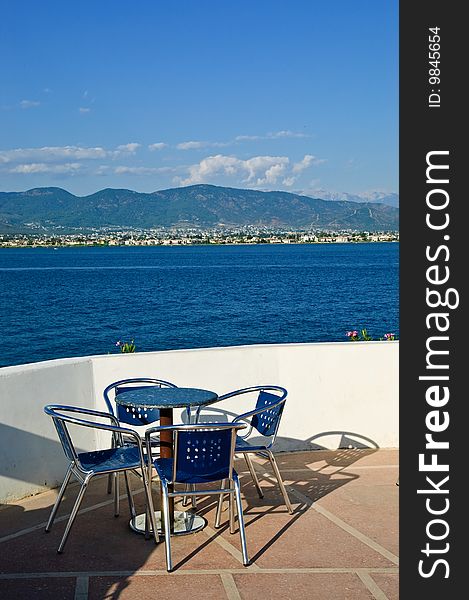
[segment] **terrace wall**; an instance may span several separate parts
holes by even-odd
[[[98,356],[57,360],[0,369],[0,502],[5,503],[58,485],[63,477],[66,464],[52,422],[43,412],[43,405],[50,403],[70,404],[105,410],[102,391],[106,385],[115,380],[141,376],[163,378],[180,386],[199,387],[215,390],[220,395],[234,389],[265,384],[281,385],[289,391],[276,447],[276,451],[347,447],[398,447],[398,342],[340,342],[333,343],[259,345]],[[245,401],[233,399],[208,411],[217,419],[253,408]],[[103,443],[103,438],[88,430],[81,430],[77,445],[82,449],[94,449]]]

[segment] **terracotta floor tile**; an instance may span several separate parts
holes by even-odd
[[[268,514],[247,515],[246,520],[246,532],[249,554],[260,567],[280,568],[287,564],[292,567],[367,567],[394,566],[389,560],[329,520],[312,509],[291,515],[285,514]],[[239,535],[230,535],[225,526],[223,537],[240,549]]]
[[[298,495],[290,494],[295,512],[289,515],[268,463],[258,458],[256,462],[269,476],[260,478],[265,498],[259,499],[243,459],[235,461],[241,480],[248,549],[256,564],[250,571],[242,568],[239,534],[230,535],[227,528],[228,512],[223,513],[221,529],[215,530],[216,497],[198,497],[197,512],[208,520],[209,527],[199,533],[172,539],[172,554],[177,573],[166,575],[164,542],[157,545],[130,531],[128,501],[122,499],[120,518],[113,517],[112,497],[106,493],[107,478],[96,479],[89,488],[82,507],[86,512],[78,515],[63,554],[57,555],[56,550],[78,490],[77,485],[68,489],[51,533],[44,534],[44,526],[56,496],[55,490],[19,501],[0,510],[0,537],[15,535],[0,543],[0,572],[5,574],[26,573],[65,573],[66,577],[0,580],[0,598],[66,599],[75,597],[76,577],[68,577],[68,573],[89,574],[89,598],[146,599],[165,593],[163,597],[186,598],[190,589],[190,600],[226,598],[225,585],[237,585],[242,598],[313,598],[317,600],[365,600],[372,597],[356,573],[268,573],[264,569],[315,569],[397,568],[392,561],[334,522],[337,517],[386,549],[397,554],[398,544],[398,490],[395,480],[398,475],[396,450],[346,450],[278,454],[278,462],[285,480]],[[375,582],[391,600],[398,600],[397,574],[371,574]],[[145,511],[145,495],[141,491],[134,496],[137,512]],[[134,490],[141,487],[140,479],[131,477]],[[152,575],[136,575],[143,571],[162,572]]]
[[[399,574],[378,574],[372,573],[371,577],[385,594],[389,600],[399,600]]]
[[[94,577],[90,578],[89,593],[89,600],[109,600],[119,598],[119,600],[155,600],[155,598],[172,598],[176,599],[189,598],[193,600],[219,600],[226,597],[222,580],[218,575],[196,575],[179,576],[175,574],[159,576],[137,576],[124,578]]]
[[[355,574],[342,573],[326,574],[290,574],[235,574],[234,579],[242,600],[257,600],[261,598],[265,600],[276,600],[280,598],[284,600],[310,599],[319,600],[372,600],[373,596]]]
[[[39,579],[16,579],[4,580],[0,579],[0,598],[7,600],[52,600],[74,600],[75,595],[76,579],[72,578],[41,578]]]

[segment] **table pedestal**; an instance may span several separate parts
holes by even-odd
[[[206,519],[188,511],[174,511],[174,498],[170,497],[169,500],[170,524],[171,534],[175,536],[195,533],[203,529],[207,523]],[[173,431],[160,431],[160,454],[161,458],[172,458],[173,438]],[[130,521],[130,528],[137,533],[145,534],[145,528],[146,514],[143,513],[138,515]],[[165,426],[173,425],[173,412],[171,408],[169,409],[160,409],[160,425]],[[164,535],[163,522],[161,511],[155,511],[157,526],[160,535]],[[173,491],[173,486],[169,486],[169,491]]]
[[[133,412],[134,417],[145,415],[147,409],[159,409],[161,426],[168,426],[173,424],[173,408],[187,408],[191,406],[202,406],[210,404],[216,401],[219,396],[213,391],[196,388],[161,387],[154,385],[144,385],[120,390],[115,398],[116,404],[127,408],[127,412]],[[206,520],[190,511],[174,511],[174,498],[169,498],[170,511],[170,529],[172,535],[184,535],[201,530],[207,524]],[[160,457],[165,458],[173,458],[173,432],[161,430],[160,435]],[[130,525],[133,531],[144,534],[146,514],[139,514],[131,520]],[[158,530],[161,531],[161,511],[155,512],[158,524]],[[140,380],[126,380],[118,383],[130,383],[137,384]],[[143,378],[142,382],[148,383],[152,380]]]
[[[192,534],[202,530],[207,524],[206,519],[190,512],[175,511],[172,526],[171,535],[175,536]],[[146,515],[144,513],[138,515],[130,521],[130,528],[137,533],[145,534],[145,527]],[[162,516],[161,511],[155,511],[158,533],[162,536],[164,536],[164,531],[162,525]]]

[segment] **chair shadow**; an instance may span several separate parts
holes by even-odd
[[[329,494],[359,478],[357,474],[348,472],[346,468],[358,460],[371,453],[376,452],[377,448],[362,448],[358,449],[341,449],[325,454],[321,452],[320,460],[327,463],[315,470],[311,469],[311,464],[314,460],[314,451],[301,455],[303,460],[299,461],[299,455],[295,456],[295,468],[290,472],[287,462],[289,457],[282,458],[282,453],[276,455],[280,470],[288,474],[285,478],[288,482],[286,486],[294,491],[290,495],[295,510],[289,519],[262,548],[261,547],[251,559],[253,563],[264,554],[299,520],[314,503]],[[265,494],[263,499],[259,498],[246,466],[242,472],[238,465],[238,472],[240,476],[245,505],[244,512],[246,532],[257,522],[274,514],[288,514],[278,489],[276,480],[273,474],[269,472],[268,460],[265,465],[258,465],[256,470]],[[206,496],[198,498],[197,509],[197,514],[206,517],[214,508],[217,502]],[[193,551],[190,556],[194,556],[209,543],[228,529],[228,523],[223,523],[214,536]],[[321,469],[336,467],[332,473],[324,473]],[[174,567],[179,568],[186,562],[186,558]],[[292,478],[298,471],[302,471],[300,477]],[[264,484],[268,481],[269,487]]]
[[[51,494],[46,504],[38,508],[27,507],[28,498],[24,499],[26,506],[19,504],[0,504],[0,556],[2,556],[0,571],[5,577],[0,580],[0,597],[2,597],[1,583],[8,580],[7,574],[11,573],[15,582],[21,573],[20,579],[28,579],[31,562],[42,563],[44,556],[39,553],[49,552],[46,571],[60,573],[65,572],[95,571],[79,563],[85,556],[83,547],[91,542],[95,554],[100,555],[98,548],[106,549],[104,538],[98,536],[92,540],[89,536],[90,522],[84,524],[86,513],[102,509],[107,509],[105,530],[112,536],[120,536],[118,528],[114,529],[113,494],[106,494],[107,475],[97,477],[91,483],[63,554],[56,554],[57,546],[61,538],[72,507],[80,488],[79,482],[73,481],[67,487],[50,533],[45,534],[45,527],[56,496]],[[133,552],[129,567],[121,570],[136,573],[145,563],[156,546],[145,542],[144,536],[137,536],[129,531],[129,539],[141,542],[137,552]],[[108,599],[117,599],[130,584],[129,576],[116,577],[115,582],[109,585],[101,597]],[[125,487],[121,482],[120,493],[120,511],[119,520],[123,520],[127,529],[130,518],[130,511],[125,495]],[[142,508],[143,493],[141,480],[131,474],[133,496],[138,508]],[[36,545],[36,552],[28,537],[39,533],[45,536],[43,541]],[[8,559],[8,553],[21,557],[13,562]],[[102,526],[102,518],[93,533]],[[32,572],[43,572],[42,566]],[[82,529],[86,531],[86,541]],[[94,487],[100,483],[101,487]]]
[[[277,462],[289,488],[294,492],[290,494],[294,505],[294,512],[288,520],[251,558],[251,562],[258,560],[300,520],[313,503],[358,478],[356,474],[348,472],[347,468],[365,456],[372,454],[378,450],[378,445],[372,440],[358,433],[337,430],[319,433],[305,440],[294,440],[278,437],[279,444],[302,443],[312,451],[300,453],[276,453]],[[256,467],[265,495],[263,499],[259,498],[246,466],[242,462],[238,463],[245,506],[246,528],[248,532],[256,524],[274,514],[286,514],[286,510],[268,461],[264,465],[256,461]],[[16,540],[18,544],[24,543],[26,566],[28,562],[28,532],[22,537],[21,529],[35,531],[46,524],[52,505],[28,510],[19,504],[0,505],[0,526],[6,523],[6,529],[0,535],[0,542]],[[135,544],[128,570],[135,573],[144,565],[155,548],[154,542],[141,539],[142,545]],[[65,524],[66,514],[78,491],[78,483],[72,483],[67,489],[54,528],[61,535]],[[73,539],[79,526],[80,514],[68,544],[72,547],[62,555],[55,555],[55,543],[46,545],[51,554],[48,570],[53,570],[57,560],[56,570],[60,572],[64,569],[64,559],[73,554]],[[222,526],[175,565],[178,570],[228,530],[228,524],[223,521]],[[130,584],[130,576],[115,577],[115,582],[109,584],[103,598],[117,600]],[[216,504],[214,497],[204,496],[198,501],[197,513],[203,516],[212,512]],[[210,421],[231,420],[236,414],[212,407]],[[112,518],[112,496],[106,495],[103,484],[103,493],[96,496],[96,502],[110,505],[109,518]],[[132,475],[132,486],[141,506],[144,500],[143,492],[135,490],[142,485]],[[129,519],[127,502],[122,498],[121,519]],[[331,436],[338,436],[337,448],[330,450],[327,443]],[[54,446],[50,450],[58,450],[58,444],[46,440],[47,444]],[[51,504],[56,499],[51,496]],[[334,472],[328,472],[332,466]],[[75,548],[80,548],[79,542]]]
[[[297,504],[291,518],[252,558],[252,563],[261,556],[294,525],[315,502],[338,489],[359,478],[357,474],[348,472],[346,469],[361,459],[378,451],[379,445],[372,439],[360,433],[342,430],[334,430],[318,433],[304,440],[277,436],[273,451],[280,447],[288,452],[276,452],[276,459],[281,473],[294,473],[299,470],[303,475],[299,478],[288,477],[288,487],[299,494],[292,499]],[[242,484],[246,506],[244,511],[247,531],[257,520],[278,511],[279,506],[283,507],[282,512],[287,512],[280,495],[276,493],[280,503],[265,510],[267,490],[278,490],[275,476],[271,473],[266,477],[259,471],[271,471],[267,460],[264,468],[256,469],[258,476],[271,484],[271,488],[264,488],[265,495],[262,500],[258,497],[253,483],[248,472]],[[208,406],[203,408],[200,414],[199,422],[222,422],[231,421],[238,414],[219,407]],[[198,514],[205,515],[213,509],[213,503],[203,500],[197,506]],[[289,471],[289,449],[302,449],[296,454],[294,470]],[[311,469],[311,464],[320,461],[325,463],[316,469]],[[255,443],[266,439],[254,435],[251,440]],[[216,532],[218,537],[227,529],[227,524]],[[299,458],[301,451],[306,451],[303,463]],[[324,472],[333,467],[334,472]],[[198,554],[196,549],[191,555]],[[177,567],[185,563],[184,559]],[[299,499],[308,498],[307,502]],[[315,450],[320,452],[315,456]],[[210,542],[204,542],[204,547]],[[335,447],[331,448],[332,441]]]

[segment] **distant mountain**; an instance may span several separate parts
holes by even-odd
[[[363,203],[364,202],[379,203],[395,207],[399,207],[399,195],[396,193],[391,193],[378,191],[374,191],[357,194],[353,194],[342,192],[330,192],[323,190],[316,190],[310,193],[304,192],[308,195],[313,195],[318,198],[334,201],[343,201]]]
[[[146,229],[155,227],[184,226],[200,227],[243,226],[247,225],[275,227],[372,230],[398,230],[399,212],[397,208],[373,202],[353,202],[341,200],[332,201],[279,191],[264,192],[256,190],[229,188],[204,184],[145,193],[122,189],[105,189],[88,196],[78,197],[60,188],[37,188],[24,192],[0,192],[0,232],[4,233],[52,231],[56,230],[71,231],[81,228],[118,228],[129,227]]]

